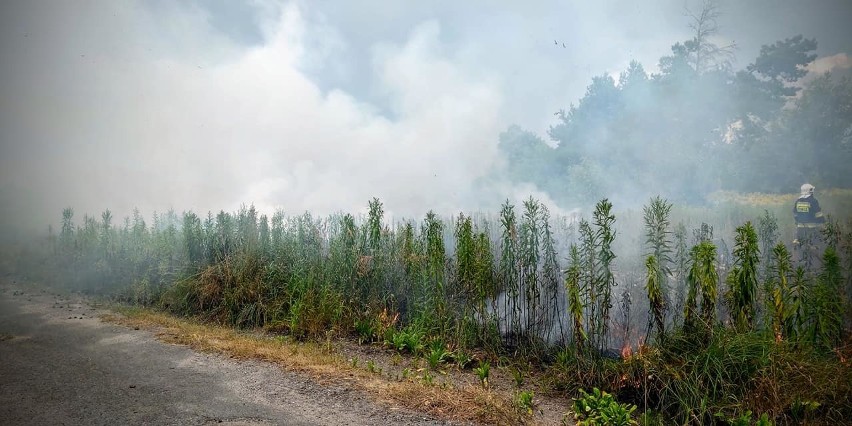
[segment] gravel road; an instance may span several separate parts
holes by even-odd
[[[384,405],[345,384],[319,384],[309,378],[265,362],[236,361],[220,355],[197,353],[185,347],[160,343],[151,333],[101,322],[97,316],[105,311],[89,306],[86,300],[75,296],[63,297],[46,290],[24,288],[19,284],[0,282],[0,425],[107,425],[152,424],[203,425],[207,424],[254,425],[280,424],[293,425],[435,425],[444,423],[413,412]]]

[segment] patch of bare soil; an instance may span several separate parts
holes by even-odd
[[[424,358],[398,352],[379,343],[367,344],[360,344],[353,338],[342,338],[335,341],[334,348],[349,364],[381,376],[390,381],[417,382],[424,384],[431,381],[433,387],[472,390],[492,395],[517,416],[516,421],[530,424],[555,425],[566,423],[571,424],[571,416],[567,415],[570,401],[567,397],[561,398],[552,396],[545,387],[539,373],[526,369],[518,376],[514,365],[500,365],[499,360],[489,359],[491,367],[487,387],[483,385],[471,367],[461,368],[455,363],[443,363],[433,370]],[[518,394],[525,391],[534,393],[532,413],[526,413],[518,407],[517,400]],[[475,358],[485,358],[480,354],[475,354]],[[520,386],[516,380],[517,376],[521,379]]]
[[[122,315],[104,317],[108,321],[154,331],[162,341],[187,345],[198,350],[224,353],[236,358],[247,359],[258,359],[275,363],[289,370],[309,375],[323,385],[344,385],[367,392],[375,399],[391,406],[399,406],[423,412],[449,421],[482,424],[561,424],[566,418],[568,399],[546,396],[539,377],[534,374],[524,373],[522,385],[518,386],[510,367],[502,367],[493,359],[488,386],[484,386],[470,369],[461,369],[455,364],[441,364],[436,368],[430,368],[424,359],[402,354],[378,344],[362,345],[353,339],[329,338],[321,342],[307,342],[293,341],[289,337],[258,331],[243,331],[200,322],[146,309],[122,308]],[[522,391],[533,392],[535,396],[533,410],[523,410],[517,403],[517,396]]]

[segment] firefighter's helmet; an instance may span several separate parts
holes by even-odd
[[[805,196],[812,195],[814,192],[815,188],[813,185],[806,183],[801,186],[801,196]]]

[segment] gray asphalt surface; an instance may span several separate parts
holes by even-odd
[[[227,424],[238,425],[273,424],[291,425],[442,424],[421,414],[386,406],[343,384],[321,385],[308,378],[267,363],[235,361],[223,356],[197,353],[187,348],[158,342],[150,332],[103,323],[96,316],[104,311],[93,308],[82,298],[60,296],[43,289],[22,288],[19,284],[4,282],[0,284],[0,425],[113,425],[158,424],[179,425]]]

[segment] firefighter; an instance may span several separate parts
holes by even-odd
[[[793,212],[797,227],[796,238],[793,245],[814,244],[818,242],[825,219],[818,202],[814,196],[814,186],[807,183],[801,186],[801,195],[796,201],[793,210]]]

